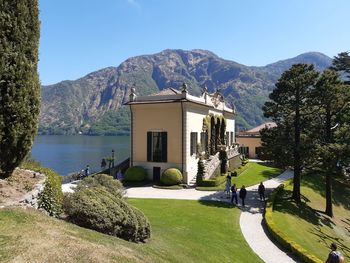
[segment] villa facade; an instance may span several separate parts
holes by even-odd
[[[170,88],[149,96],[136,97],[134,90],[131,91],[129,104],[131,113],[131,143],[130,166],[143,166],[147,171],[149,178],[155,181],[159,180],[161,174],[165,169],[173,167],[177,168],[182,172],[184,179],[184,183],[188,184],[195,179],[197,172],[198,152],[202,153],[208,159],[214,159],[210,157],[218,156],[219,146],[224,148],[231,153],[235,143],[235,114],[234,110],[226,106],[223,97],[218,91],[210,95],[206,89],[200,97],[193,96],[188,93],[186,85],[184,84],[181,91]]]

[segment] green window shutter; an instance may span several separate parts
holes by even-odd
[[[167,132],[162,132],[162,160],[163,162],[167,162]]]
[[[147,161],[153,161],[151,160],[152,158],[152,132],[147,132]]]

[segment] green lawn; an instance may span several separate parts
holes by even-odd
[[[245,241],[240,231],[239,224],[240,210],[223,203],[174,200],[132,199],[128,201],[143,211],[149,218],[152,228],[152,239],[147,243],[135,244],[120,239],[82,228],[66,222],[48,217],[34,209],[0,209],[0,261],[11,262],[62,262],[172,262],[248,262],[262,262],[251,250]]]
[[[277,198],[274,208],[273,217],[272,217],[278,228],[294,241],[322,260],[326,259],[329,252],[329,244],[335,241],[346,258],[346,262],[350,261],[350,188],[336,182],[334,184],[334,210],[335,218],[330,218],[320,211],[325,210],[324,185],[324,181],[323,177],[315,175],[309,175],[302,178],[302,186],[301,190],[304,200],[303,204],[299,207],[285,198],[291,195],[292,186],[287,187],[282,196]]]
[[[267,164],[261,163],[249,162],[246,166],[248,167],[242,167],[244,170],[236,177],[232,177],[232,183],[235,183],[239,189],[242,185],[249,186],[254,185],[262,181],[265,181],[272,178],[277,176],[282,173],[281,169],[273,167]],[[215,187],[197,187],[196,190],[216,191],[225,190],[225,183]]]

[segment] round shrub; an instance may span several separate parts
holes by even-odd
[[[146,171],[143,167],[137,166],[133,166],[135,167],[131,167],[126,170],[124,180],[127,181],[143,181],[145,180],[147,175]]]
[[[160,180],[164,185],[175,185],[181,183],[183,178],[182,173],[176,168],[167,168],[162,174]]]
[[[63,204],[63,207],[68,216],[68,220],[80,226],[95,230],[107,234],[119,237],[129,241],[139,242],[140,241],[144,241],[150,237],[150,225],[148,220],[142,212],[132,207],[122,198],[116,196],[109,192],[107,188],[100,186],[95,187],[81,188],[72,193],[65,196]]]
[[[83,180],[79,182],[77,188],[78,190],[82,188],[104,186],[109,192],[118,197],[122,197],[124,193],[124,189],[122,183],[118,180],[114,180],[112,176],[105,174],[97,174],[92,176],[86,177]]]

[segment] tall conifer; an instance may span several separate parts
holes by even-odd
[[[0,0],[0,177],[5,178],[11,175],[16,166],[18,166],[30,150],[37,130],[40,107],[40,85],[37,71],[39,38],[40,34],[39,28],[38,5],[38,0]]]

